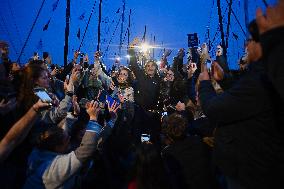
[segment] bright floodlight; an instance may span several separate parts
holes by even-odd
[[[128,59],[130,59],[130,55],[128,55],[124,56]]]
[[[121,59],[120,57],[115,57],[115,62],[119,63]]]
[[[148,50],[152,47],[146,43],[142,43],[140,47],[141,52],[146,53],[148,51],[150,51]]]

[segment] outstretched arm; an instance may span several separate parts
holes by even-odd
[[[0,162],[2,162],[7,158],[14,148],[24,140],[28,134],[38,116],[38,112],[45,108],[49,107],[48,103],[44,103],[40,100],[35,104],[33,105],[25,115],[12,126],[12,127],[1,141],[0,144]]]

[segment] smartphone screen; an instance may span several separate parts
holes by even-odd
[[[208,71],[212,70],[211,69],[212,62],[209,60],[207,60],[206,65]]]
[[[104,90],[102,90],[100,95],[97,100],[102,103],[105,103],[106,99],[107,94],[108,95],[106,91]]]
[[[106,100],[110,105],[111,107],[114,102],[114,100],[111,96],[107,95]],[[120,104],[119,100],[116,100],[117,106]]]
[[[35,94],[44,102],[46,102],[51,103],[52,101],[52,100],[49,95],[48,95],[46,91],[42,90],[38,90],[40,91],[35,91]]]
[[[148,134],[141,134],[141,142],[149,142],[150,140],[150,135]]]
[[[169,115],[167,113],[167,112],[162,112],[162,117]]]

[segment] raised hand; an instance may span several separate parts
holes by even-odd
[[[42,100],[38,100],[37,103],[35,103],[32,107],[34,111],[38,113],[45,110],[49,109],[51,107],[49,103],[42,102]]]
[[[101,109],[100,110],[99,103],[96,101],[91,101],[91,102],[86,104],[86,110],[89,116],[90,116],[90,120],[97,121],[98,116]]]
[[[167,49],[167,51],[166,49],[163,55],[164,58],[168,57],[171,53],[173,51],[171,49]]]
[[[114,119],[118,118],[117,117],[117,111],[120,107],[120,104],[118,103],[114,100],[112,104],[111,104],[107,101],[108,108],[110,115],[111,113],[111,118]]]
[[[74,111],[73,109],[74,113],[73,111],[74,115],[79,115],[80,113],[80,106],[78,102],[77,97],[76,95],[73,95],[72,99],[73,107]]]
[[[95,60],[99,60],[99,59],[101,56],[101,52],[100,51],[96,51],[94,54],[94,58]]]
[[[175,107],[177,111],[184,111],[185,109],[185,104],[179,101],[176,105]]]
[[[224,72],[221,66],[215,61],[212,63],[213,77],[216,81],[220,81],[224,79]]]
[[[260,34],[278,27],[284,26],[284,1],[282,0],[282,1],[280,0],[276,6],[272,7],[268,7],[266,10],[266,16],[265,16],[260,8],[256,10],[256,20],[259,30]]]
[[[197,69],[197,67],[196,63],[190,63],[188,66],[188,71],[187,69],[188,74],[188,78],[191,78]]]
[[[76,50],[73,55],[73,59],[76,63],[76,59],[77,60],[79,55],[79,51]]]
[[[89,62],[89,58],[87,54],[83,57],[83,62]]]
[[[131,42],[129,46],[130,48],[134,48],[136,46],[140,43],[140,41],[138,37],[135,37],[133,41]]]

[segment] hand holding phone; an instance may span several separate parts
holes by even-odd
[[[106,101],[111,107],[113,105],[114,101],[115,101],[117,106],[120,104],[119,100],[115,100],[110,96],[108,94],[106,97]]]
[[[42,102],[47,103],[51,105],[52,105],[52,98],[48,95],[47,91],[43,88],[35,88],[34,90],[34,94],[38,96],[41,100]]]

